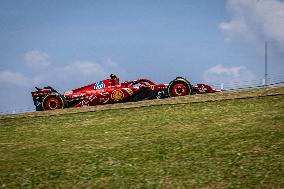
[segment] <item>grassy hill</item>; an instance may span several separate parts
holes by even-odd
[[[168,188],[284,188],[284,88],[249,91],[233,92],[209,95],[200,95],[137,103],[118,104],[107,106],[49,112],[4,116],[0,117],[0,188]]]

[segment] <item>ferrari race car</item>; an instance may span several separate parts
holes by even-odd
[[[163,98],[196,94],[210,93],[219,92],[219,90],[216,90],[209,86],[204,84],[197,84],[197,86],[191,85],[189,81],[179,76],[168,84],[156,84],[148,79],[139,79],[131,81],[126,81],[120,84],[118,78],[113,78],[100,81],[71,91],[67,91],[63,94],[61,94],[51,87],[49,86],[42,89],[36,87],[37,91],[32,92],[33,101],[37,111],[51,110],[67,108],[74,107],[91,106],[116,103],[121,102],[132,102],[144,100],[149,99],[158,99]]]

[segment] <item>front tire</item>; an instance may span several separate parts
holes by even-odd
[[[171,81],[168,87],[168,96],[170,97],[183,96],[188,95],[192,93],[192,88],[190,83],[185,79],[181,77],[179,77],[172,81]]]
[[[62,109],[66,107],[66,103],[64,97],[60,96],[62,95],[55,94],[51,94],[49,95],[48,95],[43,99],[42,104],[43,110],[49,110]]]

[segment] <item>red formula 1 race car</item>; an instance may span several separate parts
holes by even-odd
[[[216,90],[209,86],[204,84],[197,84],[197,86],[193,86],[185,79],[179,76],[168,84],[156,84],[148,79],[139,79],[131,81],[126,81],[122,83],[119,83],[119,79],[113,74],[111,74],[111,78],[104,80],[70,91],[66,91],[63,95],[59,93],[51,87],[46,87],[42,89],[36,87],[37,91],[32,92],[33,101],[37,111],[61,109],[66,108],[73,107],[90,106],[108,104],[120,102],[132,102],[144,100],[149,99],[163,98],[196,94],[210,93],[219,92],[219,90]]]

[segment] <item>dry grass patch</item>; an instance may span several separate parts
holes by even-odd
[[[283,188],[284,150],[284,95],[270,96],[199,103],[169,104],[165,105],[115,110],[108,110],[71,114],[57,116],[5,118],[0,120],[0,187],[5,188],[217,188]]]

